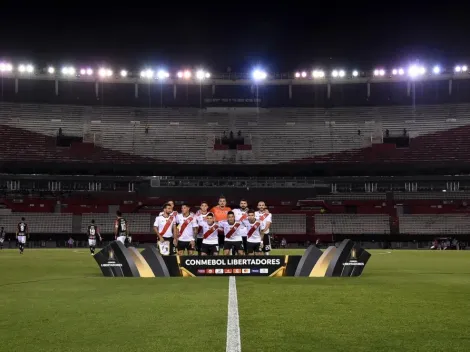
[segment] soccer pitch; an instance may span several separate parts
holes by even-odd
[[[362,276],[357,278],[300,278],[236,277],[242,351],[470,351],[470,251],[379,251],[371,251],[372,256]],[[226,350],[229,279],[220,277],[192,278],[104,278],[94,260],[86,249],[26,249],[24,256],[13,250],[0,250],[0,351],[213,351],[222,352]],[[302,250],[277,250],[276,254],[303,254]]]

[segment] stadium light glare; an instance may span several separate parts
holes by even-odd
[[[380,70],[376,69],[373,71],[373,75],[375,76],[379,76],[379,71]]]
[[[316,79],[323,78],[325,77],[325,72],[321,70],[316,70],[312,71],[312,77]]]
[[[0,65],[0,72],[11,72],[13,70],[13,66],[9,63],[1,62]]]
[[[34,71],[34,67],[30,64],[26,65],[26,72],[28,73],[32,73]]]
[[[462,69],[462,72],[467,72],[468,68],[466,65],[463,65],[461,69]]]
[[[258,81],[263,80],[267,78],[267,73],[265,71],[257,69],[256,69],[252,72],[252,76],[255,81]]]
[[[339,72],[338,73],[340,78],[346,77],[345,76],[345,71],[343,70],[339,70]]]
[[[170,76],[168,72],[164,70],[159,70],[157,73],[157,79],[162,80],[167,79],[165,78],[169,78],[169,76]]]
[[[208,72],[205,73],[205,78],[207,79],[211,77],[211,74]]]
[[[148,69],[141,71],[141,75],[140,73],[141,78],[145,78],[149,79],[153,78],[154,74],[154,71],[150,69]]]
[[[331,74],[333,78],[334,76],[334,78],[338,77],[339,74],[337,70],[333,70]]]
[[[185,70],[183,73],[183,78],[187,80],[191,78],[192,74],[190,70]]]
[[[423,75],[426,73],[426,69],[424,66],[412,65],[411,65],[408,70],[408,75],[412,78]]]
[[[198,70],[196,73],[196,77],[198,80],[202,80],[206,78],[206,73],[202,70]]]
[[[300,72],[296,72],[295,74],[295,78],[300,78]]]
[[[26,66],[22,64],[18,66],[18,70],[21,74],[22,73],[26,72]]]
[[[401,76],[403,76],[405,72],[403,68],[399,68],[398,70],[398,74]]]
[[[54,74],[55,72],[55,68],[51,66],[49,68],[48,66],[47,72],[50,74]]]
[[[398,75],[398,69],[393,69],[392,71],[392,75],[395,75],[393,76]]]
[[[98,75],[103,78],[107,77],[111,77],[113,73],[114,72],[110,69],[106,68],[100,68],[98,72]]]
[[[379,76],[384,76],[386,72],[384,69],[380,69],[379,72]]]
[[[183,78],[183,71],[178,71],[177,74],[178,79],[179,78]]]
[[[433,73],[435,74],[439,74],[441,72],[441,68],[438,66],[434,66],[433,69]]]
[[[86,74],[89,76],[93,75],[93,70],[91,68],[87,68],[86,70]]]
[[[354,77],[358,77],[359,76],[359,72],[356,70],[355,69],[352,73],[353,78]]]
[[[82,68],[80,70],[80,75],[85,75],[86,73],[86,69]]]
[[[127,77],[128,72],[125,70],[121,70],[120,72],[120,76],[123,77]]]
[[[71,67],[63,67],[61,71],[63,75],[68,75],[70,76],[75,75],[76,71],[74,67],[70,66]]]
[[[307,72],[303,71],[301,74],[302,79],[303,78],[306,78],[307,76]]]
[[[461,66],[456,66],[454,69],[454,70],[456,73],[460,73],[462,70]]]

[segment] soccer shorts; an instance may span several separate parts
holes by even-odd
[[[254,243],[252,242],[247,242],[247,250],[246,248],[247,253],[254,253],[252,252],[258,253],[262,251],[261,248],[261,242]]]
[[[124,244],[126,243],[126,236],[118,236],[116,240],[119,241]]]
[[[96,247],[96,239],[89,239],[88,241],[89,247]]]
[[[242,236],[243,249],[245,250],[246,253],[247,247],[247,236]]]
[[[25,244],[26,242],[26,235],[18,235],[18,243]]]
[[[178,251],[191,250],[191,251],[195,249],[194,248],[191,243],[192,242],[186,241],[178,241],[177,247]]]
[[[224,245],[224,250],[228,250],[235,249],[236,251],[240,251],[244,250],[243,242],[241,241],[231,241],[225,240]]]
[[[271,250],[271,238],[269,234],[265,234],[263,238],[263,252],[270,252]]]
[[[206,254],[208,255],[212,255],[219,252],[219,246],[216,244],[207,244],[203,243],[202,245],[201,252]]]
[[[197,238],[196,241],[196,248],[198,252],[201,252],[202,248],[202,244],[203,238]]]
[[[225,235],[223,233],[219,233],[218,236],[218,241],[219,247],[223,247],[225,240]]]

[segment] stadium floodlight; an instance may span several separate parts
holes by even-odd
[[[80,75],[85,75],[86,73],[86,69],[82,68],[80,70]]]
[[[120,76],[123,77],[127,77],[128,73],[126,70],[121,70],[120,72]]]
[[[267,73],[264,71],[259,69],[255,69],[252,73],[252,76],[255,81],[259,81],[263,80],[267,78]]]
[[[183,73],[183,78],[186,79],[190,79],[192,75],[191,71],[187,70],[186,69]]]
[[[333,78],[334,76],[334,78],[338,77],[339,74],[337,70],[333,70],[331,74]]]
[[[461,66],[456,66],[454,69],[454,70],[456,73],[460,73],[462,70]]]
[[[326,77],[325,76],[325,72],[321,70],[315,70],[313,71],[312,72],[312,76],[314,79],[318,79]]]
[[[301,71],[301,76],[302,78],[306,78],[307,76],[307,72],[303,71],[302,73]]]
[[[438,66],[434,66],[433,69],[433,73],[435,74],[439,74],[441,72],[441,68]]]
[[[0,65],[0,72],[11,72],[13,70],[13,66],[9,63],[1,62]]]
[[[296,72],[295,74],[295,78],[300,78],[301,74],[300,72]]]
[[[26,72],[29,73],[33,73],[34,69],[34,68],[31,64],[27,64],[29,65],[26,65]]]
[[[93,75],[93,70],[91,68],[87,68],[86,70],[86,74],[89,76]]]
[[[162,80],[163,80],[170,77],[169,72],[166,71],[161,69],[162,70],[158,70],[157,75],[157,79]]]
[[[110,69],[102,67],[98,71],[98,75],[103,78],[107,77],[111,77],[113,73],[114,72]]]
[[[358,77],[359,76],[359,72],[356,70],[355,69],[352,73],[353,78],[354,77]]]
[[[211,77],[211,74],[208,72],[205,73],[205,78],[208,79]]]
[[[63,75],[67,75],[71,76],[75,75],[76,71],[74,67],[70,66],[71,67],[63,67],[61,71]]]
[[[339,72],[338,73],[340,78],[345,77],[345,71],[343,70],[339,70]]]
[[[206,72],[203,70],[198,70],[196,73],[196,77],[198,80],[202,80],[208,77],[206,77]]]
[[[140,73],[141,78],[145,78],[149,79],[153,78],[154,74],[154,71],[150,69],[148,69],[141,71],[141,75]]]
[[[18,66],[18,70],[21,74],[22,73],[26,72],[26,66],[22,64]]]
[[[178,71],[177,74],[178,79],[179,78],[183,78],[183,71]]]
[[[466,65],[463,65],[461,69],[462,69],[462,72],[467,72],[468,68]]]
[[[55,68],[51,66],[49,68],[48,66],[47,72],[50,74],[54,74],[55,72]]]
[[[375,69],[373,73],[374,76],[384,76],[386,72],[384,69]],[[393,74],[393,71],[392,72]]]
[[[403,68],[399,68],[398,70],[398,74],[401,76],[403,76],[405,72]]]
[[[398,75],[398,68],[397,70],[396,68],[392,70],[392,75],[394,75],[394,76]],[[378,73],[377,74],[378,76]]]

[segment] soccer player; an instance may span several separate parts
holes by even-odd
[[[233,211],[229,211],[227,221],[222,221],[218,223],[222,228],[224,232],[225,237],[224,246],[224,255],[230,255],[233,249],[235,253],[239,255],[244,255],[244,250],[241,233],[240,232],[245,226],[238,222],[235,221],[235,215]]]
[[[246,254],[247,243],[247,239],[246,235],[247,231],[245,224],[247,220],[248,216],[247,211],[248,213],[248,204],[246,200],[242,199],[240,202],[239,206],[241,206],[237,209],[234,209],[233,212],[235,216],[235,221],[242,223],[239,229],[239,233],[241,234],[243,245]]]
[[[116,240],[121,242],[124,244],[126,244],[127,239],[129,232],[127,220],[123,217],[121,211],[117,211],[116,213],[116,217],[114,229],[115,238]]]
[[[199,227],[194,214],[190,212],[190,206],[187,204],[182,204],[181,209],[182,213],[177,215],[176,219],[176,223],[178,224],[176,234],[178,255],[183,255],[185,250],[187,249],[188,255],[192,255],[195,248],[195,237],[197,236]]]
[[[210,255],[218,255],[219,249],[219,244],[218,246],[219,241],[218,237],[219,225],[215,223],[215,219],[214,214],[208,213],[206,217],[206,221],[202,224],[203,230],[202,254],[203,256]]]
[[[98,227],[95,223],[95,219],[91,220],[91,223],[87,228],[88,241],[89,245],[90,252],[93,257],[94,253],[95,255],[96,241],[97,236],[101,242],[102,240]]]
[[[248,210],[248,220],[249,221],[245,222],[247,229],[247,247],[246,252],[247,250],[248,255],[262,255],[262,250],[261,245],[262,247],[264,233],[262,232],[263,222],[259,220],[256,220],[255,214],[255,210]]]
[[[29,237],[29,229],[24,217],[23,216],[17,226],[16,237],[19,246],[20,254],[23,254],[26,241],[27,237]]]
[[[262,231],[264,235],[263,238],[263,244],[262,248],[263,248],[264,255],[268,255],[271,250],[271,243],[270,228],[272,221],[272,214],[270,214],[264,201],[258,201],[258,210],[255,214],[256,220],[263,222],[263,229]]]
[[[196,214],[196,219],[198,226],[198,232],[196,242],[196,247],[199,257],[201,254],[203,235],[202,224],[206,221],[205,219],[208,213],[208,209],[209,205],[206,201],[202,201],[200,207],[200,208]]]
[[[171,214],[174,215],[175,219],[178,214],[178,212],[174,210],[174,208],[175,204],[173,200],[170,200],[165,203],[165,204],[169,204],[171,207]],[[159,215],[163,215],[164,212],[163,211],[159,213]]]
[[[2,250],[4,245],[5,236],[6,234],[4,230],[4,227],[1,227],[0,232],[0,250]]]
[[[218,222],[227,220],[227,215],[230,210],[231,212],[231,208],[226,206],[227,205],[227,201],[225,197],[226,196],[220,196],[218,201],[218,205],[213,207],[210,211],[214,216],[215,217],[215,221]],[[223,248],[224,240],[224,235],[222,230],[220,228],[219,235],[219,246]]]
[[[159,247],[161,254],[166,255],[172,255],[176,254],[176,249],[177,239],[174,238],[174,234],[177,234],[176,223],[176,217],[173,211],[171,204],[165,203],[163,207],[162,215],[157,216],[155,220],[153,229],[158,237],[159,243]]]

